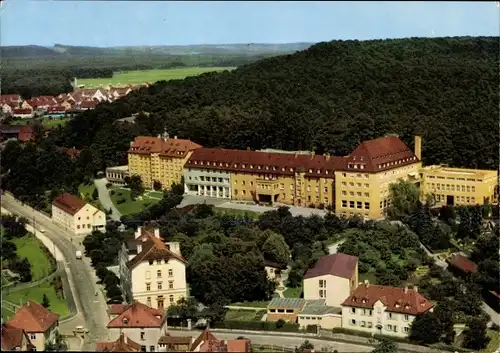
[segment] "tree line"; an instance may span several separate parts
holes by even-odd
[[[20,275],[19,280],[22,282],[30,282],[32,279],[31,265],[27,258],[24,257],[20,258],[17,253],[17,249],[16,245],[12,240],[24,237],[28,233],[25,227],[27,223],[26,219],[17,217],[12,215],[6,215],[2,215],[1,223],[2,231],[0,235],[1,241],[1,256],[2,260],[6,261],[8,269]]]

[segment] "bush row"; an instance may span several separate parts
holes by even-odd
[[[227,320],[220,322],[215,322],[212,326],[219,329],[244,330],[269,331],[292,332],[299,332],[299,325],[285,322],[279,325],[275,322],[259,321],[245,321]]]

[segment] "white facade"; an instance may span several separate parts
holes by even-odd
[[[304,299],[309,300],[313,300],[326,299],[326,305],[340,308],[345,299],[351,294],[352,286],[352,281],[346,278],[330,275],[324,275],[311,278],[304,279],[303,283],[304,293]]]
[[[45,349],[45,344],[49,342],[53,342],[55,338],[56,331],[58,330],[58,324],[57,322],[52,326],[45,332],[41,333],[41,332],[37,333],[33,332],[26,332],[27,335],[30,340],[32,345],[36,347],[36,351],[44,351]]]
[[[141,345],[141,350],[148,352],[156,352],[159,350],[158,343],[159,338],[167,332],[167,320],[165,319],[164,323],[160,328],[155,327],[151,328],[134,328],[122,327],[118,329],[123,333],[133,341]],[[117,330],[113,328],[112,330]]]
[[[185,194],[192,195],[227,199],[231,199],[232,195],[231,186],[231,173],[219,171],[220,170],[213,170],[190,168],[184,168],[184,180]]]
[[[89,234],[95,230],[98,230],[104,232],[106,225],[106,216],[104,212],[89,204],[87,204],[75,213],[74,215],[53,204],[52,207],[52,218],[54,222],[73,232],[75,235],[84,235]]]

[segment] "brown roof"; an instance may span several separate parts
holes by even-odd
[[[57,150],[68,155],[71,159],[77,158],[80,155],[81,151],[77,149],[74,148],[58,147]]]
[[[122,313],[108,323],[107,327],[110,328],[160,328],[166,319],[165,311],[155,309],[136,301],[131,305]]]
[[[356,266],[358,262],[358,257],[341,253],[332,254],[320,257],[314,267],[309,269],[304,276],[304,279],[312,278],[325,275],[331,275],[344,278],[351,279],[356,271]]]
[[[8,94],[6,95],[0,95],[0,102],[4,103],[7,102],[17,102],[22,100],[21,96],[17,94]]]
[[[50,113],[62,113],[66,112],[66,108],[64,106],[56,105],[57,106],[52,106],[48,107],[47,112]]]
[[[201,352],[250,352],[250,344],[249,340],[243,339],[223,340],[219,340],[207,340],[202,343],[199,350]]]
[[[14,348],[22,348],[23,336],[29,345],[31,343],[27,335],[23,329],[12,327],[6,324],[2,324],[1,329],[1,347],[2,351],[7,351],[14,350]]]
[[[30,114],[32,113],[32,109],[26,108],[16,108],[12,110],[12,113],[15,114]]]
[[[171,251],[167,245],[160,239],[156,238],[155,236],[145,229],[141,229],[142,235],[136,239],[142,242],[142,251],[133,258],[127,263],[128,268],[132,269],[133,268],[140,263],[144,261],[157,260],[168,260],[174,258],[184,263],[188,263],[183,257]]]
[[[88,100],[89,101],[84,101],[80,102],[79,107],[82,108],[86,108],[88,109],[95,108],[99,102],[98,101]]]
[[[182,158],[186,156],[188,152],[201,148],[201,146],[187,139],[182,139],[170,138],[166,140],[162,138],[145,136],[138,136],[132,143],[128,152],[131,153],[143,154],[158,153],[163,156]]]
[[[22,306],[8,322],[8,325],[12,327],[22,329],[28,333],[44,333],[58,321],[58,315],[49,311],[41,305],[33,301],[29,301]]]
[[[18,140],[21,142],[26,142],[30,141],[34,139],[34,131],[33,126],[29,125],[22,125],[19,130],[18,135]]]
[[[79,198],[73,195],[68,193],[64,193],[55,199],[52,204],[55,206],[72,215],[74,215],[81,209],[86,205],[86,202]]]
[[[121,314],[128,309],[131,305],[132,304],[111,304],[109,305],[108,306],[108,314],[111,315],[119,315]]]
[[[251,350],[250,345],[250,341],[246,339],[236,339],[232,340],[226,340],[226,344],[227,348],[226,352],[250,352]]]
[[[460,254],[453,254],[449,261],[448,261],[450,265],[455,267],[461,270],[466,273],[474,273],[476,272],[478,267],[477,264],[472,261],[466,257]]]
[[[217,340],[217,339],[211,332],[207,327],[201,334],[200,334],[192,344],[191,347],[191,351],[194,351],[202,342],[207,341],[213,340]]]
[[[187,167],[206,169],[218,169],[241,172],[292,175],[297,171],[303,170],[307,176],[327,176],[334,178],[334,171],[338,170],[366,172],[377,172],[408,164],[414,163],[418,161],[414,154],[405,143],[395,136],[388,136],[363,142],[349,155],[344,157],[324,155],[310,155],[287,153],[266,152],[245,150],[235,150],[215,148],[200,148],[194,151],[185,166]]]
[[[168,333],[166,333],[166,334],[160,337],[157,344],[174,345],[185,344],[190,345],[192,341],[192,337],[190,336],[172,336]]]
[[[97,342],[95,351],[100,352],[139,352],[142,346],[124,335],[124,333],[121,333],[119,339],[113,342]]]
[[[386,311],[391,312],[414,315],[418,315],[428,311],[433,307],[432,303],[414,289],[400,288],[386,286],[367,284],[360,284],[354,291],[342,304],[344,306],[364,308],[372,309],[375,303],[380,300],[386,307]]]

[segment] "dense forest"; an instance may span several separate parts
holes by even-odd
[[[399,134],[411,147],[414,133],[423,135],[423,159],[426,164],[442,163],[457,166],[493,169],[498,166],[498,99],[497,95],[498,73],[498,38],[488,37],[442,38],[360,41],[335,41],[317,44],[308,49],[294,54],[269,58],[243,66],[231,72],[211,73],[176,81],[160,82],[147,89],[140,90],[115,103],[105,104],[77,118],[61,131],[53,135],[54,143],[82,148],[97,144],[106,136],[109,150],[125,151],[130,134],[117,137],[112,121],[143,110],[152,114],[138,117],[135,127],[127,127],[131,132],[156,135],[166,128],[170,134],[191,139],[207,147],[300,149],[314,150],[318,153],[328,152],[335,155],[346,155],[361,141],[393,133]],[[117,153],[115,158],[109,156],[105,158],[109,164],[121,162]]]

